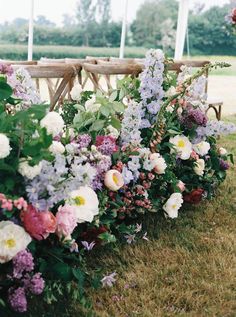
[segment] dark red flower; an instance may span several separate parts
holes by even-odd
[[[235,7],[232,11],[232,15],[231,18],[232,16],[232,20],[236,25],[236,9]]]
[[[81,240],[84,240],[90,243],[93,242],[95,242],[96,245],[100,245],[102,241],[99,237],[99,235],[108,231],[106,227],[104,226],[102,226],[98,228],[94,227],[95,228],[89,228],[85,233],[84,231],[81,235]]]
[[[199,204],[202,199],[202,195],[203,197],[204,190],[200,188],[196,189],[195,189],[190,193],[184,195],[184,201],[188,203],[195,204]]]

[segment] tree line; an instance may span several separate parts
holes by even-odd
[[[78,0],[75,16],[63,15],[63,25],[59,27],[42,15],[35,18],[34,43],[38,45],[63,45],[80,46],[103,47],[118,47],[120,44],[121,26],[121,22],[112,21],[111,16],[111,0]],[[126,43],[127,46],[158,47],[164,49],[165,52],[172,53],[174,49],[176,32],[178,11],[178,2],[175,0],[146,0],[140,7],[137,13],[135,20],[129,25]],[[190,13],[188,26],[189,42],[189,48],[192,55],[197,54],[222,54],[235,55],[236,49],[236,38],[230,31],[225,21],[225,17],[229,12],[231,7],[236,6],[236,0],[231,0],[230,3],[221,7],[214,6],[206,10],[204,5],[198,5],[194,7]],[[0,41],[3,43],[9,43],[26,44],[28,40],[28,20],[20,18],[18,18],[9,23],[0,24]]]

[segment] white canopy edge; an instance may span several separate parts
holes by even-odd
[[[34,0],[30,0],[30,10],[29,23],[28,40],[28,61],[32,61],[33,57],[33,38],[34,20]]]
[[[119,56],[121,59],[124,58],[125,43],[126,39],[127,20],[128,3],[128,0],[124,0],[124,12],[123,17],[122,30],[121,37],[120,48],[120,52]]]
[[[174,55],[175,60],[181,60],[183,56],[186,33],[188,23],[189,5],[189,0],[180,0],[179,7],[178,16],[177,31],[176,38],[175,53],[175,57]]]

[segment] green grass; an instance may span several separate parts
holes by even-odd
[[[84,58],[88,55],[93,56],[110,56],[119,57],[119,48],[102,48],[86,47],[64,46],[40,46],[34,45],[34,59],[40,59],[41,57],[56,58]],[[27,60],[27,45],[0,44],[0,59],[21,60]],[[232,67],[226,69],[214,71],[212,74],[217,75],[236,76],[236,56],[194,56],[190,59],[197,60],[224,61],[232,64]],[[130,58],[140,58],[144,57],[147,49],[142,47],[125,47],[125,57]]]
[[[90,257],[91,267],[102,266],[107,273],[116,271],[118,275],[117,282],[114,287],[98,290],[88,290],[95,312],[91,314],[81,311],[79,304],[72,304],[68,301],[62,302],[47,308],[36,304],[30,316],[35,317],[50,317],[54,316],[67,317],[192,317],[235,317],[236,307],[236,251],[235,247],[236,233],[236,180],[235,175],[236,167],[232,167],[226,180],[218,190],[215,198],[211,201],[207,201],[197,206],[187,206],[175,221],[171,220],[160,219],[156,222],[151,217],[146,224],[150,242],[140,241],[131,246],[117,245],[115,249],[108,250],[102,249],[97,256]],[[224,146],[236,156],[236,134],[219,139],[219,145]],[[232,116],[225,121],[236,122],[236,116]]]

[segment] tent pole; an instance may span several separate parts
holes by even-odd
[[[29,22],[28,39],[28,61],[32,61],[33,57],[33,37],[34,19],[34,0],[29,0],[31,1],[30,6],[30,13]]]
[[[119,57],[122,58],[124,58],[124,54],[125,44],[126,36],[127,20],[128,1],[129,0],[124,0],[125,2],[125,6],[123,18],[122,29],[121,37],[120,48],[120,53]]]
[[[183,56],[184,46],[186,34],[187,26],[188,22],[189,4],[189,0],[180,0],[179,7],[178,17],[177,32],[176,37],[175,56],[175,60],[181,60]]]

